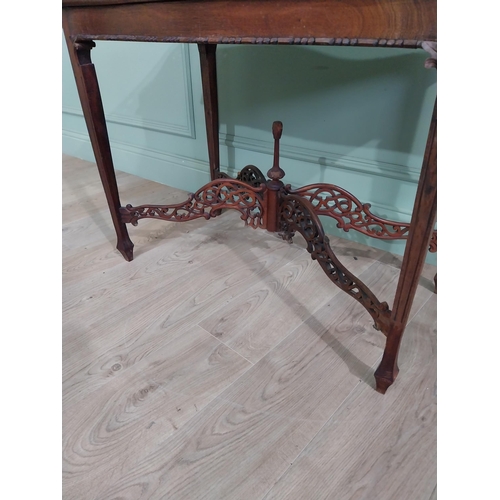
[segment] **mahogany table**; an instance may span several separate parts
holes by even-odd
[[[128,262],[133,259],[133,244],[129,237],[126,224],[135,224],[143,217],[183,222],[202,217],[209,219],[220,214],[223,209],[237,209],[247,225],[281,234],[288,241],[297,232],[305,238],[311,257],[317,261],[333,283],[362,304],[374,320],[374,326],[386,336],[386,345],[381,363],[375,373],[377,391],[384,393],[398,375],[397,359],[401,339],[406,326],[427,251],[436,251],[437,234],[434,230],[437,192],[436,179],[436,104],[432,118],[411,220],[410,224],[387,220],[376,216],[352,194],[333,184],[316,184],[294,189],[281,181],[285,174],[279,165],[279,143],[283,124],[275,122],[272,128],[275,143],[273,167],[267,172],[268,179],[255,166],[246,166],[234,180],[219,170],[218,104],[216,70],[216,44],[260,44],[339,45],[423,49],[431,54],[424,66],[437,68],[436,0],[77,0],[62,0],[63,27],[86,123],[117,237],[117,248]],[[183,203],[172,205],[121,206],[98,83],[90,53],[95,40],[137,41],[199,44],[211,180]],[[407,239],[403,262],[392,310],[386,302],[380,302],[368,287],[341,264],[330,245],[318,215],[327,215],[337,220],[337,225],[345,230],[353,229],[379,239]]]

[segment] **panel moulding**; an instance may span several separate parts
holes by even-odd
[[[287,145],[282,143],[280,147],[280,154],[281,158],[286,158],[326,167],[351,171],[369,175],[374,175],[409,182],[418,183],[421,168],[417,168],[365,159],[322,151]],[[257,139],[252,139],[220,133],[220,145],[231,148],[272,155],[273,151],[273,143]]]
[[[204,161],[162,151],[149,148],[144,148],[139,146],[110,139],[111,148],[141,156],[145,158],[150,158],[177,165],[184,168],[190,168],[205,173],[209,176],[209,165],[208,161]],[[91,146],[89,138],[87,134],[65,129],[62,135],[68,139],[75,140],[87,143],[91,152]],[[93,157],[89,160],[96,162]]]
[[[112,150],[118,150],[122,152],[135,154],[146,158],[150,158],[178,166],[180,168],[186,168],[200,172],[209,175],[209,165],[208,161],[200,160],[148,148],[148,149],[122,142],[110,140]],[[381,217],[393,218],[401,222],[409,222],[412,212],[405,208],[377,203],[362,199],[363,203],[369,202],[373,213]],[[91,147],[88,135],[79,132],[64,130],[63,134],[66,138],[87,143],[90,151]],[[225,165],[221,164],[221,171],[227,172],[234,177],[240,169],[232,169]],[[91,158],[90,161],[96,161]]]
[[[131,116],[122,115],[118,113],[106,113],[106,121],[112,123],[160,132],[189,138],[196,139],[196,135],[194,114],[193,93],[189,49],[187,45],[182,45],[181,48],[183,72],[183,77],[187,99],[185,101],[186,125],[182,125],[177,123],[170,123],[166,121],[157,121]],[[75,115],[83,118],[82,110],[78,108],[62,105],[62,112],[68,114]]]

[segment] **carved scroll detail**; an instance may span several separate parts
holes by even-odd
[[[220,210],[225,208],[238,210],[242,214],[241,219],[248,225],[254,228],[264,227],[264,211],[263,194],[265,186],[255,188],[237,180],[222,178],[210,182],[201,188],[194,194],[190,194],[187,200],[179,204],[165,205],[145,205],[134,207],[130,205],[120,208],[120,212],[123,222],[137,225],[139,219],[150,218],[181,222],[187,221],[203,217],[207,220],[220,214]]]
[[[379,217],[371,213],[369,203],[363,204],[353,195],[347,191],[335,185],[319,183],[292,190],[286,185],[289,194],[296,194],[308,200],[313,207],[314,213],[334,218],[337,222],[337,227],[346,231],[353,229],[371,237],[384,240],[407,239],[412,224],[393,221]],[[429,247],[430,252],[437,252],[437,231],[434,231]]]
[[[264,175],[256,166],[252,165],[248,165],[239,172],[237,176],[237,180],[248,183],[253,187],[257,187],[261,185],[266,183],[266,179]]]
[[[386,302],[380,302],[367,286],[347,270],[340,262],[331,249],[328,239],[317,216],[311,203],[297,195],[282,194],[279,211],[283,233],[289,235],[295,231],[300,233],[307,242],[307,249],[313,259],[319,263],[332,282],[363,305],[374,319],[376,328],[387,334],[391,311]]]

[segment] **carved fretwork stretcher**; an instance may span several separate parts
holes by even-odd
[[[253,164],[243,168],[235,180],[219,170],[218,105],[216,70],[216,44],[227,43],[350,45],[422,48],[431,55],[425,63],[426,67],[437,68],[436,23],[436,0],[404,0],[400,2],[387,2],[380,0],[254,0],[63,0],[63,26],[82,107],[117,237],[117,248],[128,262],[133,259],[133,246],[125,224],[136,225],[140,219],[149,218],[183,222],[199,218],[209,219],[220,214],[223,209],[238,209],[246,225],[278,233],[288,241],[298,232],[307,241],[307,250],[320,265],[332,282],[363,305],[374,320],[374,326],[387,337],[383,358],[375,373],[377,391],[384,393],[398,375],[397,356],[427,251],[437,251],[437,234],[434,230],[437,192],[436,179],[436,104],[433,113],[411,221],[405,224],[383,219],[371,213],[369,204],[363,204],[348,191],[332,184],[315,184],[295,189],[283,183],[284,172],[279,166],[279,143],[283,127],[281,122],[274,122],[272,129],[274,140],[274,162],[266,177]],[[121,206],[96,74],[90,55],[95,40],[110,40],[197,43],[200,55],[211,180],[184,202],[172,205]],[[370,289],[341,264],[330,245],[319,218],[322,214],[334,218],[339,228],[358,231],[371,237],[388,240],[407,239],[400,276],[392,309],[386,302],[380,302]]]

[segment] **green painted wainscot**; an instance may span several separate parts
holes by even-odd
[[[373,213],[386,218],[409,222],[436,92],[436,71],[423,68],[427,53],[422,50],[387,48],[250,45],[221,45],[217,50],[220,121],[221,169],[234,175],[247,164],[255,164],[265,173],[272,165],[272,121],[283,121],[284,131],[281,143],[281,165],[287,174],[284,180],[296,187],[311,183],[324,182],[336,184],[351,192],[363,202],[371,203]],[[197,45],[99,41],[92,53],[101,87],[115,166],[119,170],[192,192],[210,180]],[[94,159],[79,102],[66,47],[63,40],[63,153],[90,161]],[[327,232],[402,255],[405,242],[386,242],[368,238],[354,231],[346,233],[336,228],[334,220],[322,218]],[[436,264],[436,254],[428,254],[427,262]]]

